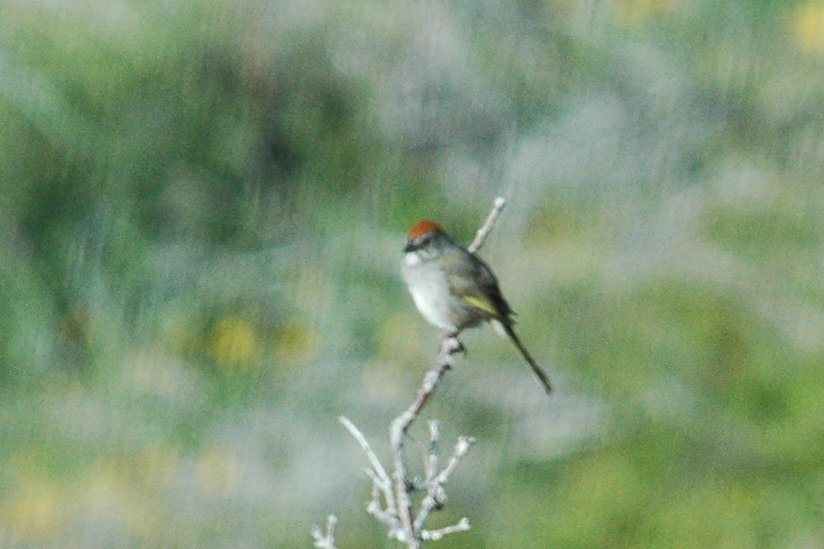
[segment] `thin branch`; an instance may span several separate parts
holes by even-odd
[[[357,441],[368,458],[376,475],[377,475],[381,483],[392,484],[389,477],[370,445],[363,434],[359,430],[349,419],[344,416],[339,416],[339,421],[350,433]]]
[[[423,540],[429,540],[436,541],[441,539],[446,535],[459,532],[464,532],[471,529],[468,519],[464,517],[455,525],[433,530],[425,530],[420,533]]]
[[[371,468],[366,468],[365,472],[373,480],[373,487],[372,498],[367,507],[368,512],[389,527],[391,537],[400,527],[395,498],[392,488],[392,481],[363,434],[359,430],[346,416],[339,416],[339,421],[350,433],[356,440],[366,455],[371,464]],[[380,495],[383,495],[385,507],[381,507]]]
[[[501,213],[506,204],[506,200],[502,197],[496,197],[493,203],[493,207],[483,225],[479,228],[473,241],[467,248],[468,251],[475,253],[483,246],[484,242]]]
[[[334,537],[334,532],[337,521],[337,519],[335,515],[330,514],[327,519],[326,529],[324,533],[317,525],[313,525],[311,533],[315,541],[314,546],[320,549],[336,549]]]
[[[473,437],[460,436],[449,462],[445,468],[430,479],[428,477],[426,486],[427,490],[427,495],[421,503],[421,508],[418,515],[415,520],[415,530],[421,532],[426,521],[430,513],[434,510],[440,509],[446,502],[446,495],[444,487],[452,473],[475,442]]]
[[[438,446],[440,434],[439,422],[435,420],[431,420],[428,422],[430,433],[430,444],[425,463],[425,467],[426,483],[432,482],[438,473]]]
[[[410,492],[407,487],[407,471],[403,449],[403,439],[407,431],[431,396],[444,375],[454,364],[453,354],[462,348],[460,343],[454,336],[447,334],[442,337],[436,366],[425,375],[424,380],[416,398],[407,410],[400,414],[392,423],[390,429],[390,437],[395,457],[395,466],[394,475],[396,500],[398,504],[397,508],[402,527],[405,541],[413,549],[421,546],[415,531]]]
[[[434,481],[441,485],[446,483],[452,473],[471,447],[475,442],[475,439],[472,437],[460,436],[455,448],[454,453],[447,466],[438,476]]]

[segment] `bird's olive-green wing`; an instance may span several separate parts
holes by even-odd
[[[513,312],[502,295],[496,278],[486,263],[461,247],[451,257],[443,258],[451,264],[445,266],[447,271],[455,274],[448,277],[451,291],[468,305],[477,310],[489,318],[511,323]]]

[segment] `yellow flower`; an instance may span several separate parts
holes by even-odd
[[[218,322],[211,333],[210,340],[211,351],[216,361],[222,365],[236,366],[247,362],[257,354],[259,343],[253,327],[249,322],[237,317],[226,317]]]
[[[280,329],[276,339],[276,348],[278,356],[284,361],[291,364],[302,364],[307,362],[315,356],[317,349],[317,344],[314,332],[304,325],[297,322],[292,321],[284,324]]]
[[[10,506],[10,519],[12,535],[17,539],[38,542],[43,542],[50,539],[55,535],[59,520],[59,504],[56,491],[49,484],[41,483],[35,487],[29,486],[24,494]]]
[[[803,51],[811,53],[824,53],[824,2],[807,2],[796,6],[793,11],[791,19],[790,30],[790,34],[797,47]]]

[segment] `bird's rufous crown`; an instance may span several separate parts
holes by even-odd
[[[441,231],[441,227],[435,222],[431,220],[420,220],[412,225],[408,232],[407,237],[409,241],[413,240],[425,234]]]

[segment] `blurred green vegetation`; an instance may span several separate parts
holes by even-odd
[[[468,516],[474,529],[436,544],[446,547],[824,547],[824,114],[824,1],[806,1],[428,2],[424,3],[159,1],[100,3],[5,0],[0,5],[0,457],[0,546],[308,547],[310,525],[337,513],[339,547],[394,547],[362,508],[369,489],[362,455],[334,418],[345,413],[385,456],[387,423],[408,401],[434,354],[436,333],[419,318],[396,275],[405,228],[417,217],[439,218],[458,239],[468,242],[497,194],[510,202],[484,250],[521,320],[522,337],[552,372],[559,389],[549,402],[505,341],[467,333],[468,356],[447,378],[426,414],[441,420],[445,443],[461,432],[479,439],[449,485],[450,502],[433,527]],[[412,461],[427,439],[420,429],[411,446]]]

